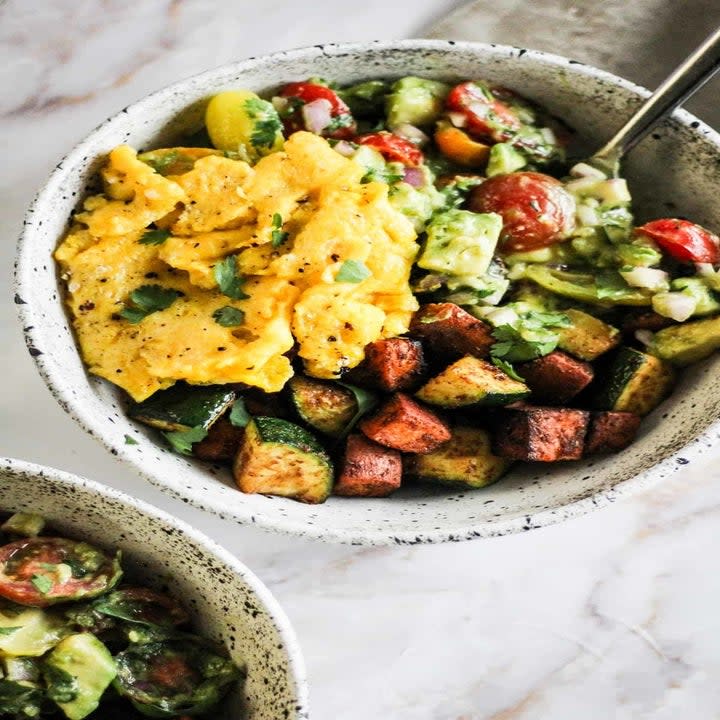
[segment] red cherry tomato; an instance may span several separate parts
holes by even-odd
[[[720,260],[720,238],[704,228],[687,220],[666,218],[652,221],[638,228],[637,231],[651,238],[665,252],[673,258],[682,262],[709,263],[717,264]]]
[[[475,212],[495,212],[503,217],[503,228],[499,250],[507,253],[533,250],[551,245],[564,239],[575,226],[575,201],[558,180],[550,176],[534,172],[518,172],[491,177],[473,190],[469,202],[470,209]]]
[[[354,142],[372,147],[382,154],[385,159],[392,162],[399,162],[405,165],[414,167],[420,165],[423,161],[423,154],[413,143],[406,139],[386,131],[382,131],[357,137]]]
[[[320,99],[327,100],[330,104],[331,125],[320,132],[322,136],[337,139],[350,139],[357,133],[357,126],[347,105],[334,91],[325,86],[307,82],[293,82],[286,85],[282,90],[280,96],[291,100],[290,113],[284,119],[285,130],[289,134],[297,131],[306,129],[301,109],[304,105]]]
[[[510,139],[521,127],[521,122],[513,110],[500,100],[496,98],[487,86],[472,82],[465,82],[454,87],[450,92],[446,101],[446,108],[453,112],[463,113],[467,120],[467,130],[474,136],[499,142],[503,142]]]
[[[60,538],[38,537],[20,540],[0,547],[0,596],[22,605],[37,607],[44,607],[57,603],[95,597],[107,591],[119,581],[121,574],[118,558],[109,556],[88,544]]]

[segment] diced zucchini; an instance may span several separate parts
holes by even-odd
[[[712,317],[669,327],[656,332],[648,350],[654,355],[677,366],[685,366],[704,359],[720,348],[720,317]]]
[[[43,655],[70,632],[64,620],[57,611],[37,608],[25,607],[4,602],[0,606],[0,655],[19,657],[38,657]]]
[[[571,325],[560,330],[559,348],[583,360],[592,361],[601,355],[615,347],[620,343],[621,335],[619,330],[589,314],[575,309],[568,309],[563,311],[570,321]]]
[[[234,477],[240,489],[245,492],[285,496],[309,503],[323,503],[331,492],[333,481],[333,466],[327,454],[314,436],[302,427],[278,418],[256,417],[246,426],[244,438],[234,464]]]
[[[448,367],[438,375],[429,380],[416,394],[419,399],[430,404],[448,408],[454,408],[472,405],[482,405],[491,406],[504,405],[527,397],[531,392],[525,384],[513,379],[490,362],[470,356],[465,356]]]
[[[459,426],[453,429],[451,440],[432,452],[426,454],[409,456],[406,462],[406,470],[409,475],[424,480],[458,487],[479,488],[491,484],[501,477],[513,462],[492,454],[490,436],[486,431],[479,428]]]
[[[0,530],[9,534],[20,535],[24,537],[35,537],[41,533],[45,526],[45,519],[40,515],[32,513],[15,513],[10,517],[0,526]]]
[[[199,386],[179,383],[169,388],[158,392],[142,402],[133,404],[128,411],[130,417],[147,425],[167,431],[186,431],[197,427],[208,429],[232,404],[236,398],[235,391],[225,386]]]
[[[68,636],[55,647],[46,660],[43,672],[48,686],[48,695],[62,710],[69,720],[82,720],[89,715],[98,707],[101,697],[117,674],[116,665],[109,651],[102,642],[89,632]]]
[[[400,79],[393,84],[386,101],[387,119],[387,125],[391,130],[401,124],[406,123],[416,126],[427,126],[433,123],[442,111],[444,100],[451,88],[444,83],[417,77],[409,76]]]
[[[631,412],[641,416],[650,413],[669,394],[675,379],[675,374],[669,365],[656,357],[624,346],[619,351],[612,364],[606,384],[598,399],[598,407],[607,410]]]
[[[295,375],[288,384],[293,404],[300,418],[313,428],[332,437],[337,437],[341,435],[357,412],[357,402],[353,392],[335,383],[316,380],[300,375]]]

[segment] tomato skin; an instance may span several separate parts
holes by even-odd
[[[381,153],[386,160],[393,162],[399,162],[407,166],[415,167],[421,164],[424,158],[422,151],[417,148],[411,141],[386,131],[379,132],[360,136],[354,139],[356,143],[369,146]]]
[[[347,105],[334,91],[325,86],[307,82],[291,82],[283,87],[280,96],[286,98],[297,98],[300,102],[300,106],[295,109],[288,117],[284,118],[285,129],[287,134],[306,129],[301,112],[301,106],[319,99],[327,100],[330,104],[330,113],[332,118],[343,118],[348,124],[330,131],[326,129],[321,132],[322,136],[337,139],[351,139],[357,133],[357,126]]]
[[[503,217],[503,229],[499,247],[502,252],[508,253],[533,250],[551,245],[561,241],[571,232],[575,225],[575,201],[558,180],[545,174],[533,172],[518,172],[491,177],[473,190],[469,200],[469,209],[475,212],[496,212]]]
[[[686,220],[669,218],[653,220],[638,228],[637,232],[645,235],[652,239],[663,251],[676,260],[681,262],[708,263],[714,264],[720,262],[720,238],[701,226]]]
[[[450,92],[446,100],[446,108],[453,112],[463,113],[467,120],[467,130],[473,135],[482,139],[489,139],[495,142],[504,142],[510,139],[521,127],[520,120],[510,107],[495,97],[489,99],[488,94],[492,95],[491,89],[474,82],[464,82],[454,87]]]
[[[62,538],[35,537],[20,540],[0,547],[0,596],[22,605],[34,607],[46,607],[57,603],[95,597],[113,587],[119,581],[122,574],[117,557],[113,558],[86,544]],[[77,565],[89,552],[93,552],[93,558],[101,563],[99,567],[85,577],[58,578],[49,567],[64,564]],[[51,584],[44,593],[32,580],[38,581],[38,577]]]

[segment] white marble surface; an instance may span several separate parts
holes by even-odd
[[[720,719],[720,562],[715,548],[720,512],[720,471],[713,462],[693,468],[655,491],[587,517],[527,534],[460,545],[373,549],[326,546],[221,523],[164,496],[122,467],[64,416],[36,375],[22,342],[9,292],[13,248],[25,208],[37,186],[66,149],[112,112],[169,81],[233,59],[273,50],[331,40],[390,38],[419,35],[457,4],[446,0],[365,1],[359,6],[341,6],[334,2],[183,0],[8,0],[0,5],[0,193],[1,361],[0,454],[20,457],[84,474],[140,496],[177,514],[220,540],[263,577],[288,612],[303,645],[312,685],[313,717],[319,720],[631,720]]]

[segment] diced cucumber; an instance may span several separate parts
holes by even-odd
[[[234,464],[234,477],[240,489],[245,492],[285,496],[309,503],[325,502],[330,493],[333,481],[333,468],[329,457],[315,437],[302,427],[278,418],[256,417],[246,426],[244,438]]]
[[[660,404],[670,392],[675,380],[675,374],[669,365],[656,357],[628,347],[624,347],[619,350],[610,369],[605,388],[600,393],[597,404],[600,409],[628,412],[643,416],[647,414]]]
[[[583,360],[592,361],[601,355],[615,347],[620,343],[621,335],[619,330],[589,314],[575,309],[568,309],[563,312],[569,318],[571,325],[560,330],[559,348]]]
[[[430,404],[448,408],[454,408],[472,405],[487,405],[491,406],[504,405],[527,397],[531,393],[525,384],[513,379],[490,362],[470,356],[465,356],[448,367],[438,375],[429,380],[416,394],[419,399]]]
[[[203,386],[179,383],[167,389],[157,392],[142,402],[133,404],[128,411],[130,417],[143,423],[167,431],[185,431],[198,427],[207,429],[232,405],[236,398],[235,391],[225,386]]]
[[[349,390],[335,383],[312,379],[301,375],[295,375],[288,383],[289,390],[293,404],[300,418],[313,428],[332,437],[339,437],[344,431],[357,412],[358,406],[354,394]]]
[[[446,443],[428,454],[408,456],[405,469],[408,475],[427,481],[458,487],[473,488],[481,488],[498,480],[513,462],[497,456],[492,453],[490,437],[486,430],[474,427],[458,426],[452,430],[452,438]]]
[[[386,101],[387,123],[388,127],[392,129],[403,123],[407,123],[418,127],[427,126],[433,123],[442,111],[444,100],[450,90],[450,86],[444,83],[417,77],[409,76],[396,81],[393,85]]]
[[[648,350],[656,356],[677,366],[686,366],[706,358],[712,354],[715,350],[720,349],[720,317],[712,317],[669,327],[656,332]]]

